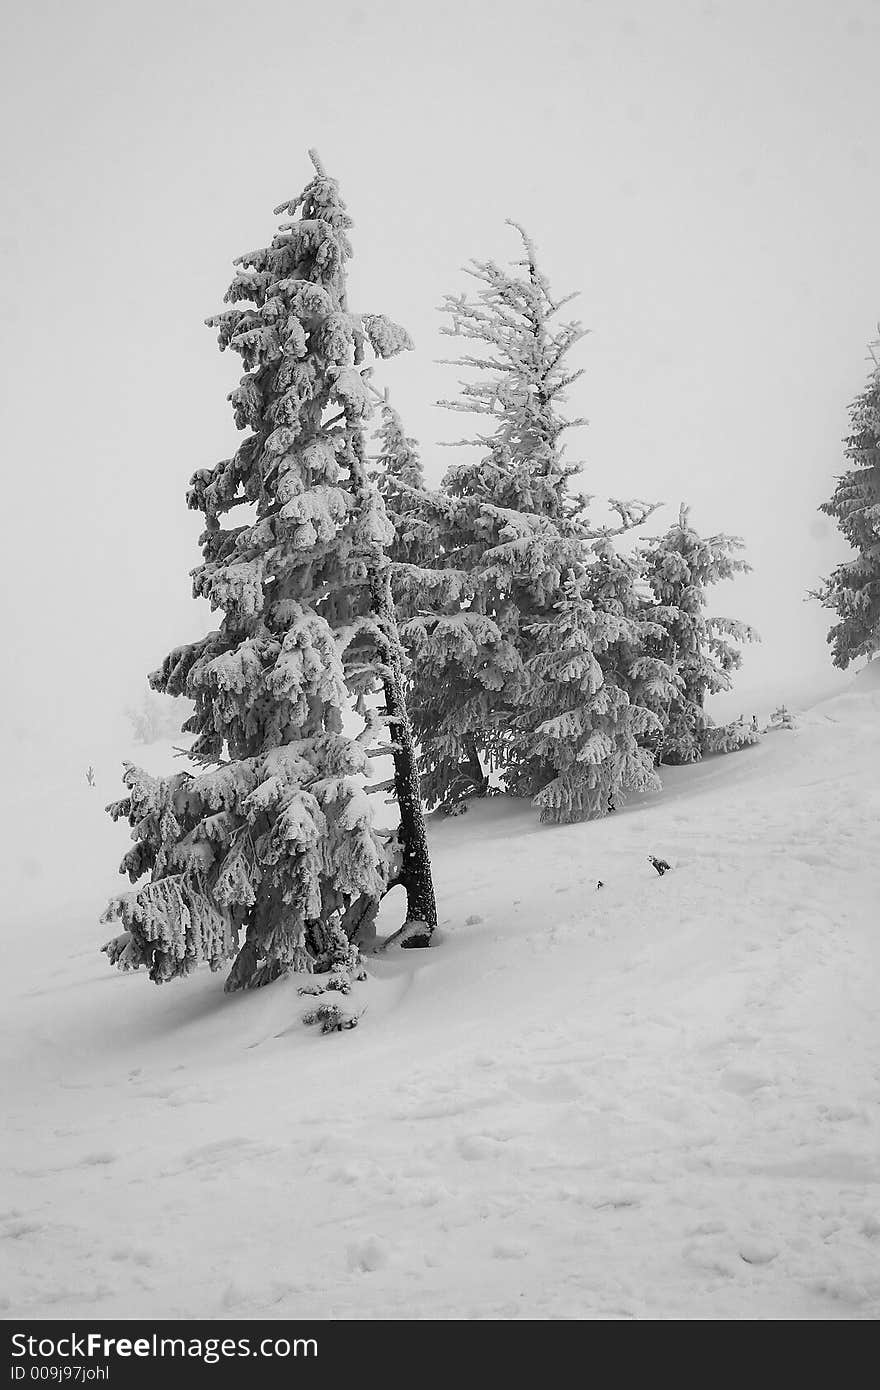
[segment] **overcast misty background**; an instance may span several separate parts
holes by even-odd
[[[220,307],[234,257],[272,237],[275,207],[309,180],[308,145],[317,146],[355,218],[351,303],[407,324],[418,350],[376,372],[421,444],[429,479],[436,483],[453,456],[435,443],[461,435],[467,419],[436,410],[434,399],[455,394],[455,373],[434,363],[455,345],[439,336],[441,295],[465,287],[460,267],[471,256],[506,260],[518,252],[506,216],[528,226],[556,292],[581,291],[576,310],[589,327],[568,409],[591,422],[569,440],[589,492],[664,500],[647,533],[667,527],[686,498],[698,529],[742,534],[755,573],[718,590],[718,610],[754,623],[765,640],[748,654],[739,685],[794,702],[807,687],[835,682],[824,640],[830,616],[803,596],[846,552],[832,523],[816,513],[842,467],[848,403],[866,380],[866,349],[880,315],[879,6],[866,0],[732,0],[728,3],[486,0],[325,5],[269,0],[252,9],[230,3],[30,3],[7,17],[1,88],[3,158],[2,291],[5,550],[3,741],[38,764],[40,744],[84,758],[169,648],[213,624],[188,591],[201,518],[184,507],[189,474],[233,452],[239,439],[225,398],[241,371],[237,357],[220,354],[203,318]]]

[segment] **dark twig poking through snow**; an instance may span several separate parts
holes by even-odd
[[[670,870],[671,866],[666,860],[659,859],[652,855],[647,855],[649,861],[661,877],[666,871]]]

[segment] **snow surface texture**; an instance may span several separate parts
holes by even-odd
[[[352,1002],[369,1006],[357,1031],[324,1037],[299,1022],[314,1000],[297,996],[297,978],[230,998],[209,972],[161,987],[112,971],[96,950],[109,844],[102,803],[117,793],[112,762],[95,758],[99,787],[66,785],[69,874],[41,880],[34,847],[8,859],[15,877],[4,900],[25,905],[7,921],[2,1083],[8,1169],[0,1227],[4,1317],[637,1318],[876,1318],[880,1312],[880,936],[876,927],[880,886],[880,660],[848,689],[742,753],[663,771],[665,787],[599,823],[546,828],[530,806],[500,798],[472,805],[467,817],[430,820],[442,923],[435,949],[376,958]],[[58,815],[58,789],[44,780],[35,794]],[[667,858],[673,870],[659,878],[645,856]],[[383,914],[387,931],[400,923],[401,902]]]

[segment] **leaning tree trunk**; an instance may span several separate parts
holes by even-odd
[[[371,610],[381,634],[380,658],[384,668],[383,681],[385,716],[389,723],[394,767],[394,786],[400,814],[399,836],[402,850],[402,866],[398,880],[404,887],[407,897],[407,919],[403,927],[388,940],[402,947],[412,948],[428,946],[437,922],[437,913],[422,805],[412,729],[405,698],[405,658],[400,640],[391,590],[391,563],[384,550],[377,544],[369,562],[369,585]],[[365,465],[362,438],[352,442],[359,487],[370,488]]]
[[[399,880],[404,886],[407,897],[407,921],[403,933],[396,938],[398,945],[411,948],[429,945],[437,920],[436,905],[419,784],[411,722],[406,707],[404,688],[404,657],[398,634],[390,586],[390,565],[386,559],[383,566],[371,578],[371,596],[374,615],[386,639],[386,647],[381,656],[388,672],[383,681],[385,701],[385,715],[389,723],[393,748],[394,786],[400,814],[400,838],[402,849],[402,866]]]
[[[465,758],[460,765],[461,772],[471,783],[473,787],[473,795],[484,796],[488,788],[488,778],[483,768],[478,751],[476,736],[471,732],[464,737]]]

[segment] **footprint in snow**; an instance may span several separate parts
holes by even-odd
[[[639,1208],[642,1204],[640,1196],[633,1192],[625,1191],[592,1202],[593,1208],[598,1211],[612,1210],[613,1211]]]
[[[727,1239],[709,1239],[690,1242],[683,1247],[682,1256],[690,1264],[709,1274],[717,1275],[726,1279],[737,1277],[739,1273],[744,1273],[742,1260],[735,1248],[730,1245]]]
[[[131,1263],[143,1267],[148,1267],[156,1264],[156,1255],[148,1249],[136,1247],[118,1247],[110,1252],[110,1259],[115,1262],[124,1263]]]
[[[247,1302],[248,1296],[247,1292],[238,1284],[234,1280],[226,1286],[221,1299],[221,1305],[224,1309],[229,1310],[239,1308]]]
[[[497,1156],[503,1150],[504,1146],[498,1139],[482,1134],[473,1134],[459,1137],[457,1141],[458,1152],[463,1159],[470,1161],[480,1161]]]
[[[0,1238],[17,1240],[29,1235],[35,1234],[45,1229],[42,1223],[20,1219],[4,1222],[5,1229],[0,1232]]]
[[[363,1171],[358,1165],[351,1163],[338,1166],[327,1174],[330,1183],[350,1185],[359,1183],[363,1177]]]
[[[273,1146],[261,1143],[242,1137],[229,1137],[191,1149],[180,1156],[182,1168],[206,1167],[213,1168],[224,1168],[229,1162],[238,1163],[263,1157],[278,1151]]]
[[[570,1076],[563,1073],[558,1075],[545,1077],[517,1077],[509,1082],[510,1088],[514,1093],[542,1104],[552,1104],[575,1100],[582,1096],[583,1088]]]
[[[778,1255],[778,1250],[771,1246],[762,1242],[748,1242],[740,1244],[738,1252],[741,1259],[748,1264],[758,1266],[770,1264]]]
[[[834,1104],[830,1105],[818,1105],[818,1111],[820,1120],[827,1123],[839,1123],[853,1120],[868,1121],[868,1113],[863,1109],[858,1109],[845,1104]]]
[[[512,1241],[503,1241],[495,1244],[492,1249],[492,1258],[497,1259],[512,1260],[525,1258],[529,1252],[529,1247],[522,1242]]]
[[[721,1073],[720,1084],[724,1089],[742,1096],[748,1096],[764,1088],[771,1086],[773,1082],[769,1076],[742,1068],[730,1067]]]
[[[386,1266],[390,1258],[390,1248],[377,1236],[373,1235],[365,1239],[348,1245],[347,1250],[347,1261],[348,1269],[354,1273],[372,1273]]]

